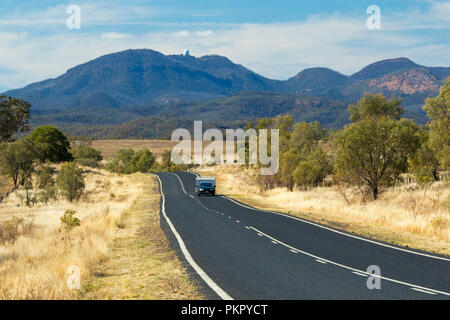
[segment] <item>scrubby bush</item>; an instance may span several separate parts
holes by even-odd
[[[315,186],[320,178],[320,169],[317,160],[307,160],[299,162],[293,174],[294,181],[305,190],[310,186]]]
[[[54,186],[47,186],[40,190],[38,197],[39,201],[40,201],[46,204],[51,200],[56,200],[57,198],[57,188]]]
[[[105,168],[109,171],[122,174],[131,174],[136,172],[147,173],[153,171],[153,167],[155,163],[155,159],[151,151],[147,149],[143,149],[137,152],[131,149],[122,149],[118,151],[117,156],[110,161],[106,164]]]
[[[75,218],[76,211],[72,210],[66,210],[63,216],[60,218],[60,222],[61,226],[60,231],[64,231],[69,232],[73,229],[78,226],[80,226],[81,222],[76,216]]]
[[[19,235],[19,227],[22,223],[23,226],[23,219],[15,217],[11,219],[11,220],[3,222],[0,226],[0,237],[2,241],[3,245],[4,244],[8,242],[14,244],[17,239]]]
[[[102,160],[103,158],[100,151],[97,150],[89,146],[83,145],[79,145],[72,149],[71,151],[75,161],[76,162],[81,165],[85,166],[94,167],[98,167],[98,162]]]
[[[61,167],[60,171],[57,176],[56,182],[59,189],[64,196],[71,202],[80,198],[83,192],[85,185],[84,183],[83,170],[74,163],[70,162],[65,164]]]
[[[36,171],[36,175],[37,185],[39,189],[43,189],[47,187],[51,187],[55,185],[55,181],[53,177],[54,173],[55,173],[55,169],[48,165],[43,165],[37,170]]]
[[[162,159],[160,167],[161,171],[171,171],[171,170],[175,165],[171,160],[171,151],[167,150],[163,152]]]
[[[155,161],[155,159],[152,153],[147,149],[142,149],[144,150],[140,150],[138,153],[137,152],[133,158],[133,164],[136,170],[142,173],[145,173],[150,172],[153,165]]]
[[[26,180],[30,177],[34,170],[34,163],[38,156],[34,143],[28,139],[22,139],[13,143],[3,144],[0,155],[0,172],[10,177],[13,181],[15,189],[24,184]]]

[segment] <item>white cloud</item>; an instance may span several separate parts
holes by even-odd
[[[180,27],[178,31],[171,30],[142,34],[134,34],[115,32],[106,32],[99,34],[80,33],[75,31],[49,35],[35,36],[25,33],[0,32],[0,87],[14,88],[62,74],[69,68],[102,55],[131,48],[149,48],[160,51],[165,54],[181,53],[183,48],[189,48],[192,55],[218,54],[229,57],[233,62],[241,64],[258,73],[270,78],[287,79],[305,68],[318,66],[329,67],[346,74],[352,73],[371,62],[392,57],[406,56],[421,64],[450,66],[450,44],[436,42],[412,32],[401,31],[408,24],[400,19],[396,29],[383,27],[381,31],[366,29],[365,17],[344,17],[336,14],[329,16],[310,16],[306,21],[287,23],[259,24],[239,24],[183,23],[170,25]],[[107,20],[117,14],[106,10],[98,17]],[[1,72],[2,69],[14,70],[14,72]],[[391,21],[390,17],[385,17],[383,21]],[[46,17],[52,17],[51,11]]]
[[[172,34],[176,37],[187,37],[191,35],[191,33],[190,32],[186,30],[181,30],[183,31],[175,32]]]
[[[389,12],[384,14],[382,9],[382,26],[383,30],[394,31],[433,30],[446,30],[450,29],[450,2],[442,2],[430,0],[426,0],[429,4],[428,10],[424,11],[416,9],[410,9],[404,12]]]
[[[428,1],[431,5],[429,13],[429,16],[434,18],[435,20],[439,21],[443,21],[447,22],[447,27],[450,20],[450,2],[446,1],[447,2],[432,1]]]
[[[214,31],[210,30],[206,30],[204,31],[198,31],[197,30],[196,35],[203,37],[211,36],[214,35]]]
[[[157,17],[159,13],[158,9],[148,6],[139,6],[127,4],[119,4],[115,3],[113,7],[107,2],[102,1],[90,2],[83,2],[79,1],[77,4],[81,10],[82,21],[88,25],[96,25],[100,24],[105,25],[120,24]],[[47,26],[54,26],[65,25],[65,22],[69,16],[66,11],[69,4],[61,4],[43,9],[24,11],[7,12],[0,17],[0,25],[12,27]]]

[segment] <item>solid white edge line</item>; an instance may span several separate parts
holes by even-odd
[[[170,173],[172,175],[176,176],[179,181],[183,191],[185,194],[191,196],[190,194],[186,192],[185,188],[183,183],[177,174],[171,172],[167,172]]]
[[[197,273],[205,282],[221,299],[226,300],[235,300],[229,295],[214,282],[206,273],[194,260],[188,250],[184,242],[169,218],[168,217],[165,211],[165,198],[164,194],[162,190],[163,189],[162,182],[159,176],[156,175],[160,184],[160,191],[162,198],[162,209],[163,215],[170,228],[172,232],[175,236],[182,252],[188,262]]]
[[[372,274],[365,271],[361,270],[348,266],[326,259],[307,252],[291,246],[277,239],[272,237],[257,229],[253,227],[250,228],[256,231],[258,235],[260,234],[272,240],[276,241],[286,247],[297,251],[303,254],[311,257],[315,259],[319,259],[342,268],[370,276],[379,278],[385,280],[404,285],[417,288],[428,291],[445,295],[450,297],[450,293],[429,288],[397,280],[379,275]]]
[[[424,290],[417,288],[413,287],[410,289],[421,292],[428,294],[435,295],[436,293]]]
[[[240,203],[229,197],[224,195],[220,195],[220,196],[233,202],[241,206],[251,210],[260,212],[276,214],[284,217],[296,220],[324,229],[346,236],[368,242],[374,244],[405,252],[418,255],[450,262],[450,258],[440,257],[428,254],[417,252],[410,250],[397,247],[382,243],[373,240],[367,239],[336,230],[313,222],[296,217],[286,214],[272,211],[268,211],[251,207]]]

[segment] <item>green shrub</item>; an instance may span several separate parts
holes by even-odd
[[[315,186],[317,182],[320,178],[320,168],[318,162],[314,160],[303,161],[299,162],[293,174],[294,181],[305,190],[310,186]]]
[[[137,172],[145,173],[152,172],[156,163],[155,159],[151,151],[147,149],[143,149],[137,152],[131,149],[122,149],[118,151],[118,152],[116,157],[111,160],[105,165],[105,169],[109,171],[121,174],[131,174]]]
[[[51,187],[55,185],[55,181],[53,177],[54,172],[55,174],[55,169],[48,165],[42,165],[36,172],[37,185],[39,189],[43,189],[47,187]]]
[[[80,221],[76,216],[75,218],[76,211],[72,210],[66,210],[64,214],[60,219],[61,226],[60,231],[63,230],[67,232],[69,232],[73,229],[78,226],[80,226]]]
[[[152,167],[155,162],[155,159],[152,153],[148,149],[144,149],[142,150],[141,150],[135,154],[132,160],[134,168],[137,171],[144,173],[150,172]]]
[[[58,162],[71,161],[73,158],[69,151],[70,143],[66,136],[60,131],[56,128],[52,126],[41,126],[37,128],[30,134],[29,139],[35,144],[39,151],[41,161],[43,162],[47,161],[54,162]]]
[[[24,184],[25,180],[29,178],[34,171],[34,163],[38,156],[35,145],[31,140],[24,138],[13,143],[3,144],[1,145],[0,160],[0,173],[4,174],[10,177],[13,181],[15,189]]]
[[[54,186],[46,186],[46,187],[42,189],[39,193],[39,201],[40,201],[46,204],[51,200],[56,200],[57,198],[57,188]]]
[[[72,149],[72,153],[76,162],[81,165],[85,166],[94,167],[98,167],[98,162],[102,160],[103,158],[100,152],[100,151],[97,150],[91,147],[84,145],[80,145]]]

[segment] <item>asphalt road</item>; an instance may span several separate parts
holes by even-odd
[[[222,196],[197,196],[194,192],[195,174],[177,171],[177,173],[158,173],[162,194],[162,214],[169,227],[168,231],[176,242],[183,257],[205,284],[221,299],[450,299],[450,258],[398,247],[349,234],[282,214],[254,209]],[[368,289],[367,282],[375,286],[380,283],[380,288]],[[372,274],[379,267],[380,275]]]

